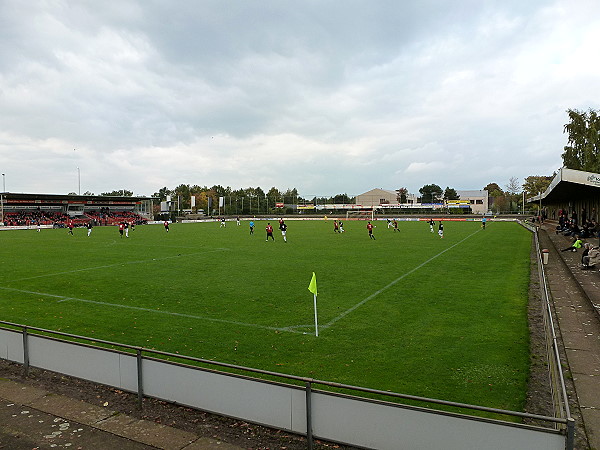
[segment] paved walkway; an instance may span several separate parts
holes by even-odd
[[[584,428],[578,427],[578,431],[586,434],[590,449],[600,449],[600,272],[599,268],[588,270],[581,270],[581,250],[577,252],[559,252],[570,245],[570,238],[555,234],[555,223],[548,223],[543,226],[540,235],[540,245],[550,250],[549,263],[546,267],[548,281],[568,364],[568,368],[572,378]],[[598,239],[588,241],[598,246]]]
[[[69,448],[73,449],[108,449],[131,450],[156,449],[182,449],[189,450],[212,449],[234,450],[240,448],[217,440],[197,436],[192,433],[120,414],[107,408],[100,407],[10,380],[0,378],[0,449],[20,450]]]

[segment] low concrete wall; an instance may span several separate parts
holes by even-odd
[[[365,448],[394,449],[398,448],[463,450],[468,449],[497,449],[564,450],[566,436],[552,428],[545,429],[512,423],[444,412],[317,390],[313,390],[313,386],[327,383],[308,379],[305,387],[291,384],[270,381],[167,361],[143,355],[159,352],[126,346],[133,354],[31,333],[30,327],[26,332],[0,327],[0,358],[76,377],[133,392],[141,389],[145,395],[211,412],[300,434],[310,435],[327,440]]]

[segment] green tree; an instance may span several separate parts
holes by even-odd
[[[526,177],[522,186],[524,191],[528,197],[542,193],[547,189],[556,174],[551,175],[553,176],[530,176]]]
[[[172,195],[172,191],[168,188],[166,187],[162,187],[164,188],[158,189],[160,190],[152,195],[152,196],[157,198],[161,201],[166,201],[166,199],[168,195]]]
[[[407,203],[408,188],[402,187],[396,190],[397,195],[397,199],[398,203],[402,203],[403,204]]]
[[[434,203],[438,199],[442,197],[443,191],[440,186],[434,184],[426,185],[419,189],[419,191],[422,197],[421,203]]]
[[[497,183],[490,183],[485,187],[483,189],[488,191],[491,196],[494,191],[499,191],[499,193],[503,194],[503,191]]]
[[[569,109],[567,111],[569,118],[569,123],[564,125],[564,132],[568,134],[568,145],[564,147],[564,151],[562,155],[564,167],[572,169],[598,173],[600,170],[600,118],[597,111],[590,109],[586,112]]]
[[[354,200],[345,193],[341,194],[337,194],[331,198],[331,203],[338,204],[349,204],[353,202]]]
[[[444,192],[444,199],[449,200],[459,200],[460,198],[455,189],[453,188],[446,187],[445,191]]]
[[[507,201],[508,205],[508,211],[513,211],[513,207],[518,210],[518,200],[519,200],[522,187],[519,182],[517,177],[511,177],[508,183],[505,188],[505,197]]]

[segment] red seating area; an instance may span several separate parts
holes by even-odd
[[[58,223],[66,222],[68,219],[68,215],[61,212],[54,211],[34,210],[26,210],[22,211],[4,211],[4,226],[38,225],[38,221],[41,225],[51,225]]]
[[[72,217],[63,212],[38,210],[8,211],[4,211],[4,226],[24,226],[41,224],[42,225],[52,225],[56,227],[65,227],[71,220],[75,226],[82,226],[91,221],[96,225],[113,225],[125,221],[137,224],[146,224],[147,220],[139,215],[129,211],[112,211],[105,209],[97,211],[86,211],[85,215]]]
[[[136,224],[145,224],[148,220],[133,212],[129,211],[117,211],[106,209],[100,209],[102,210],[88,211],[85,212],[86,217],[92,220],[97,224],[104,225],[114,225],[123,222],[132,222]]]

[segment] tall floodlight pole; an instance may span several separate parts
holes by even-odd
[[[81,195],[81,182],[80,173],[80,169],[81,168],[77,167],[78,177],[78,195]]]

